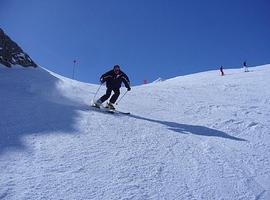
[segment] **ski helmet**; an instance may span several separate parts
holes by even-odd
[[[120,67],[117,63],[116,65],[114,65],[113,69],[120,69]]]

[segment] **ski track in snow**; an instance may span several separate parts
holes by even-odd
[[[21,68],[7,69],[0,68],[0,85],[3,95],[0,100],[1,118],[5,120],[0,123],[0,178],[0,199],[140,199],[244,199],[253,200],[270,199],[270,149],[269,136],[270,120],[269,115],[270,92],[264,88],[269,82],[269,65],[253,68],[251,73],[239,73],[239,70],[229,70],[228,75],[220,78],[215,71],[199,73],[141,86],[134,87],[119,106],[119,110],[130,111],[132,115],[111,114],[88,109],[91,98],[98,86],[77,82],[46,71],[41,68],[37,70]],[[106,88],[102,88],[101,94]]]

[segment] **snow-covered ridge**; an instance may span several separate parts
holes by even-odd
[[[87,84],[65,78],[42,68],[8,68],[0,67],[0,118],[0,199],[266,199],[270,199],[270,133],[270,91],[267,87],[270,83],[270,64],[258,67],[250,68],[250,72],[245,73],[240,69],[225,70],[225,76],[219,76],[218,71],[211,71],[173,78],[157,83],[153,83],[134,87],[118,105],[117,109],[132,112],[130,116],[106,114],[87,108],[99,85]],[[101,96],[105,90],[104,86],[97,96]]]

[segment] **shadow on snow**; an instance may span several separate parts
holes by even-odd
[[[247,140],[240,138],[232,136],[224,132],[206,127],[203,126],[193,125],[182,124],[174,122],[164,121],[147,118],[135,115],[130,115],[130,117],[134,117],[133,118],[147,121],[161,124],[167,126],[169,130],[170,130],[183,134],[191,134],[204,136],[213,137],[219,137],[233,140],[240,141],[247,141]]]
[[[0,104],[0,156],[3,152],[19,149],[25,149],[26,147],[23,141],[23,137],[30,135],[41,135],[48,134],[52,132],[59,133],[72,133],[76,131],[74,127],[75,118],[77,117],[77,109],[75,103],[60,94],[56,87],[60,80],[41,68],[32,69],[24,68],[14,68],[9,69],[0,69],[0,87],[1,91]]]

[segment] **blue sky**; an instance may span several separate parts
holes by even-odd
[[[45,0],[0,0],[0,25],[10,37],[18,43],[38,64],[67,77],[72,77],[73,59],[80,61],[76,69],[75,78],[84,82],[97,83],[101,74],[110,69],[115,64],[120,64],[122,68],[129,76],[134,86],[140,84],[145,80],[152,81],[159,77],[166,78],[212,69],[217,69],[221,64],[225,67],[241,67],[245,59],[248,65],[257,65],[270,63],[270,0],[264,0],[134,0]]]

